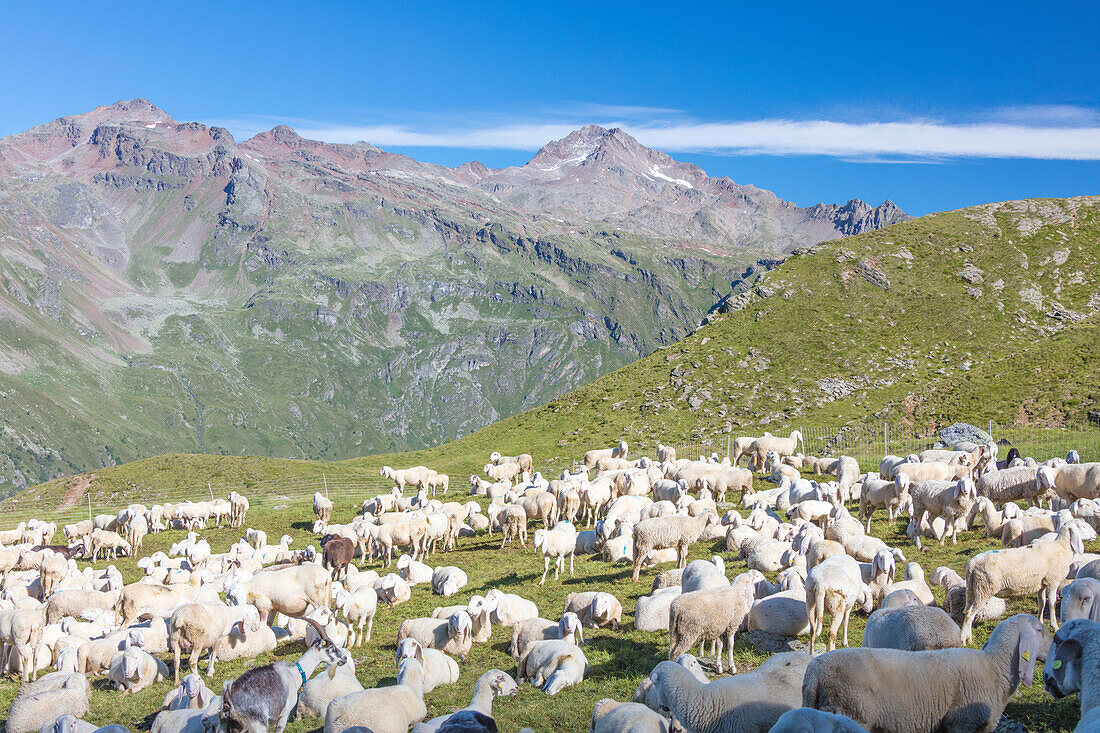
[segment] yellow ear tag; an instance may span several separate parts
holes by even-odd
[[[1021,654],[1022,658],[1026,661],[1030,661],[1030,652],[1026,651]]]
[[[1062,661],[1060,660],[1055,660],[1052,665],[1053,670],[1054,669],[1060,669],[1062,666]]]

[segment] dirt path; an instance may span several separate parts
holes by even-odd
[[[76,481],[67,491],[62,499],[58,509],[65,509],[74,506],[83,496],[95,478],[95,474],[90,474],[85,477],[80,477]]]

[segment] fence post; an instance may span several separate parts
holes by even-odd
[[[329,494],[327,484],[327,480],[324,473],[322,473],[322,475],[324,486],[325,491],[326,499],[329,498]]]
[[[214,500],[214,496],[212,490],[212,486],[209,482],[208,485],[208,489],[212,503]]]
[[[91,522],[93,521],[92,508],[90,495],[88,495],[88,501],[89,521]]]
[[[726,458],[730,460],[731,452],[731,435],[727,433],[727,443]]]
[[[993,432],[993,422],[991,418],[989,421],[989,433],[991,441],[995,442]]]
[[[890,455],[888,444],[888,427],[886,422],[883,422],[884,456]]]

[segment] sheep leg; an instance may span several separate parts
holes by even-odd
[[[836,640],[838,632],[844,617],[842,613],[838,613],[834,612],[831,616],[828,637],[828,644],[827,651],[833,651],[836,647]]]
[[[570,567],[570,573],[571,577],[575,577],[574,572],[574,559],[575,553],[570,553],[569,559]],[[563,564],[564,566],[564,559]]]
[[[179,643],[177,641],[170,639],[170,642],[173,647],[174,679],[175,684],[179,686],[180,674],[181,651]]]
[[[550,560],[550,556],[544,556],[544,572],[538,584],[539,586],[543,585],[547,574],[549,569]]]
[[[722,656],[723,644],[721,634],[711,643],[715,653],[715,658],[718,671],[718,674],[723,674],[723,663]]]
[[[844,609],[843,618],[843,644],[845,647],[849,647],[848,632],[850,616],[853,606],[848,606]]]
[[[193,646],[192,651],[189,657],[189,666],[192,674],[198,674],[198,665],[200,657],[201,657],[202,649],[197,646]]]
[[[213,677],[214,673],[214,668],[216,657],[216,641],[215,646],[211,647],[208,658],[208,664],[207,677]]]
[[[730,631],[726,638],[726,643],[730,674],[736,674],[736,668],[734,660],[735,632]]]

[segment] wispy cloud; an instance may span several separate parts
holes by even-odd
[[[929,162],[958,158],[1019,158],[1065,160],[1100,160],[1100,112],[1089,108],[1060,105],[1036,105],[1002,108],[971,116],[966,122],[919,119],[855,122],[824,119],[772,119],[706,122],[688,119],[679,110],[578,104],[552,114],[535,112],[529,119],[507,120],[495,115],[491,123],[477,123],[478,116],[470,114],[399,124],[390,121],[361,125],[337,124],[303,120],[283,120],[305,137],[332,142],[350,143],[362,140],[383,147],[440,147],[469,149],[534,150],[590,121],[605,127],[622,127],[645,145],[672,152],[689,152],[730,155],[825,156],[861,162]],[[248,136],[277,122],[271,118],[248,117],[220,122],[236,134]]]

